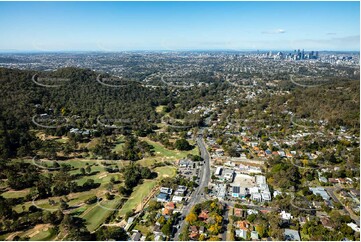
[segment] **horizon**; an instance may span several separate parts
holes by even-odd
[[[271,51],[302,49],[324,51],[360,51],[360,2],[353,2],[20,2],[0,2],[0,21],[8,23],[0,26],[0,31],[6,33],[0,40],[0,53],[37,52],[41,53],[60,52],[115,52],[138,51]]]
[[[195,52],[238,52],[249,53],[258,52],[262,53],[273,52],[283,52],[290,53],[296,50],[281,50],[275,49],[243,50],[238,50],[216,49],[189,49],[185,50],[125,50],[113,51],[91,50],[56,50],[52,51],[30,50],[0,50],[0,54],[65,54],[70,53],[68,54],[97,53],[109,54],[122,53],[142,53],[140,52],[157,53],[164,52],[173,53],[182,52],[180,53]],[[329,52],[334,53],[357,53],[361,54],[359,50],[328,50],[306,49],[303,50],[306,52],[316,51],[320,53],[325,53]],[[303,49],[298,49],[302,51]]]

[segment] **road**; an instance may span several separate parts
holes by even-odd
[[[351,210],[351,209],[346,206],[338,199],[334,193],[336,188],[332,187],[330,187],[325,188],[325,189],[332,198],[335,201],[343,205],[344,206],[344,210],[355,222],[359,227],[360,225],[360,217],[356,216]]]
[[[224,212],[222,225],[223,229],[222,237],[222,241],[227,241],[227,227],[229,222],[228,218],[229,214],[228,215],[229,211],[229,208],[227,207],[225,207],[225,211]]]
[[[201,156],[204,160],[204,165],[203,165],[199,175],[200,177],[200,181],[199,185],[191,195],[188,204],[183,208],[182,212],[182,216],[187,216],[193,206],[205,200],[204,191],[204,187],[208,187],[208,186],[210,179],[210,157],[203,139],[203,135],[199,135],[197,139],[197,144],[199,148]],[[184,219],[180,222],[180,226],[174,237],[174,240],[177,241],[179,240],[179,236],[185,227],[187,223]]]
[[[247,208],[248,209],[252,209],[260,211],[262,210],[269,211],[278,211],[278,208],[270,207],[265,207],[257,205],[250,204],[246,203],[239,202],[227,201],[222,201],[223,203],[228,205],[230,207],[235,207],[235,204],[245,205]]]

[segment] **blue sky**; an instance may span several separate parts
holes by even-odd
[[[55,51],[90,50],[94,51],[157,50],[227,49],[234,50],[291,50],[295,49],[316,50],[359,50],[360,40],[360,2],[355,2],[0,2],[0,50]]]

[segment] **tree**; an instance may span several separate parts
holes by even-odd
[[[211,225],[208,229],[208,230],[211,234],[215,235],[219,234],[221,228],[218,224],[215,224]]]
[[[260,225],[255,226],[255,229],[258,233],[261,238],[263,238],[265,234],[266,230],[265,226],[262,224],[258,224]]]
[[[82,168],[80,168],[80,173],[83,175],[85,175],[85,170],[82,166]]]
[[[175,148],[179,150],[191,150],[193,148],[186,139],[180,139],[176,141],[175,144]]]
[[[148,204],[148,210],[151,211],[157,210],[161,208],[162,206],[162,204],[161,203],[154,200],[151,200]]]
[[[209,241],[220,241],[220,238],[216,236],[211,236],[209,239]]]
[[[167,220],[169,221],[163,226],[161,230],[163,234],[167,235],[165,236],[170,236],[172,228],[172,225],[171,220]]]
[[[123,228],[115,227],[105,227],[103,226],[98,229],[95,234],[96,236],[97,241],[106,241],[110,240],[121,241],[126,241],[128,240],[128,236],[126,232]]]
[[[123,195],[124,196],[128,196],[132,193],[132,189],[129,189],[123,186],[120,186],[119,189],[119,193]]]
[[[247,216],[247,220],[251,223],[253,223],[257,216],[255,214],[251,214]]]
[[[63,199],[60,199],[60,208],[61,210],[65,210],[70,207],[69,206]]]
[[[188,223],[192,225],[193,223],[197,221],[197,216],[194,212],[190,212],[186,217],[185,219]]]
[[[91,171],[91,167],[89,166],[86,167],[86,172],[89,174]]]
[[[91,197],[84,202],[87,204],[92,204],[98,201],[97,195],[96,197],[95,195]]]
[[[165,224],[166,220],[164,216],[160,216],[158,220],[157,221],[158,223],[162,225]]]
[[[105,196],[107,200],[111,200],[114,199],[114,195],[112,195],[108,192],[104,194],[106,195]]]

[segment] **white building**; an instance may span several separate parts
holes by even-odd
[[[222,172],[223,167],[222,169],[222,167],[217,167],[215,173],[216,176],[220,176]]]
[[[286,211],[281,211],[281,213],[279,214],[281,217],[281,219],[285,220],[289,220],[288,221],[294,217],[289,213],[284,212]]]
[[[252,194],[251,195],[251,199],[258,202],[262,202],[262,195],[259,193],[254,193]]]
[[[161,193],[163,193],[171,195],[173,191],[171,188],[163,187],[161,187],[160,190]]]
[[[179,203],[183,201],[184,197],[174,195],[172,199],[172,202]]]
[[[257,175],[256,178],[256,183],[259,185],[266,184],[266,177],[261,175]]]
[[[262,196],[262,200],[265,201],[271,201],[271,196],[270,192],[262,192],[261,194]]]
[[[351,230],[354,230],[356,232],[360,232],[360,228],[354,223],[348,223],[347,225],[353,229]]]

